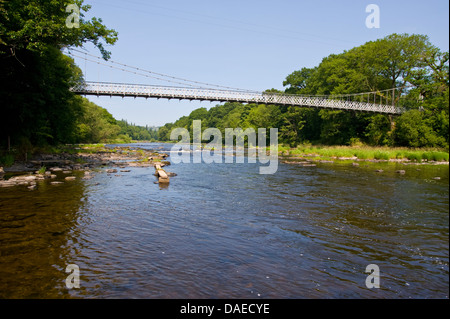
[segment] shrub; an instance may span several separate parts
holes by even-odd
[[[1,156],[0,157],[0,166],[7,167],[12,166],[14,163],[15,159],[14,155],[10,154],[6,154]]]
[[[424,154],[423,152],[421,156],[422,158],[423,159],[429,161],[433,160],[433,153],[435,152],[424,152]]]
[[[374,154],[374,158],[376,159],[385,160],[389,160],[390,157],[388,153],[380,151],[376,151]]]
[[[437,161],[449,161],[449,154],[444,152],[433,152],[432,155],[432,160]]]
[[[370,158],[370,153],[369,151],[357,150],[359,151],[355,151],[353,155],[355,156],[359,159],[366,159]]]
[[[360,138],[352,137],[354,138],[350,138],[349,144],[351,145],[349,146],[356,147],[360,147],[365,145],[361,142]]]
[[[406,158],[407,158],[412,161],[414,161],[421,162],[422,158],[421,154],[412,152],[409,152],[405,154]]]
[[[397,151],[395,155],[395,158],[398,159],[402,159],[406,157],[404,152],[402,151]]]

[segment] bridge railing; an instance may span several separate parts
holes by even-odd
[[[348,110],[394,114],[400,114],[405,110],[394,105],[378,103],[373,103],[365,101],[355,96],[351,98],[348,95],[346,99],[339,96],[309,96],[286,94],[218,89],[198,88],[172,87],[130,84],[107,83],[97,82],[86,82],[71,89],[74,92],[83,95],[93,95],[128,96],[152,98],[182,99],[195,100],[203,100],[225,102],[233,102],[284,105]]]

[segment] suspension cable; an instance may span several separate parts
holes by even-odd
[[[254,90],[243,89],[214,84],[186,79],[169,75],[164,74],[155,72],[132,66],[111,60],[108,60],[109,63],[115,64],[127,68],[154,75],[153,76],[149,76],[124,69],[116,67],[111,66],[106,64],[99,61],[103,58],[75,49],[68,49],[70,55],[78,57],[96,63],[100,64],[123,71],[133,73],[139,75],[150,77],[158,80],[185,85],[188,85],[193,87],[198,87],[198,85],[203,85],[211,87],[223,88],[223,89],[239,91],[250,92],[254,93],[259,92]],[[79,56],[70,52],[73,51],[84,54],[85,57]],[[97,61],[87,59],[86,54],[99,60]],[[195,83],[196,86],[192,85],[187,83]],[[166,78],[172,79],[170,80],[164,78]],[[172,81],[176,79],[178,81]],[[177,82],[181,80],[183,82]]]

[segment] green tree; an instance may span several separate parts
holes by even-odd
[[[256,130],[259,128],[272,128],[276,127],[277,129],[280,125],[281,117],[281,112],[279,107],[274,105],[259,104],[252,108],[247,116],[246,121],[244,125],[246,127],[252,127]]]
[[[30,0],[26,2],[19,0],[0,1],[0,22],[0,42],[2,46],[0,53],[19,60],[21,56],[19,52],[25,49],[26,50],[38,52],[45,52],[48,46],[60,48],[67,47],[80,47],[87,42],[92,42],[100,51],[106,60],[111,54],[104,48],[105,44],[112,45],[117,41],[117,32],[104,26],[101,19],[94,17],[89,20],[85,20],[85,13],[89,11],[92,6],[83,4],[83,0],[54,0],[50,1]],[[69,15],[66,11],[68,4],[75,4],[80,10],[79,28],[67,28],[66,21]]]
[[[381,114],[377,114],[369,117],[369,123],[365,130],[365,136],[369,144],[374,146],[379,145],[392,145],[391,134],[391,121],[389,116]]]
[[[431,44],[428,37],[424,35],[393,34],[375,41],[371,41],[340,54],[333,54],[323,59],[319,66],[312,68],[303,68],[288,75],[283,83],[286,88],[286,93],[322,95],[345,94],[380,91],[392,88],[401,88],[407,85],[413,85],[413,89],[397,89],[396,101],[409,108],[421,108],[424,112],[421,123],[430,127],[433,132],[448,142],[448,52],[442,52]],[[350,112],[339,112],[327,110],[321,110],[319,114],[320,120],[315,122],[315,130],[320,132],[319,142],[328,144],[343,143],[351,137],[358,137],[374,145],[383,145],[392,143],[391,120],[387,117],[376,115],[356,115]],[[284,136],[289,136],[289,141],[305,139],[306,134],[311,133],[307,126],[308,121],[303,121],[305,124],[297,134],[284,128]],[[299,114],[290,114],[294,117],[289,119],[290,113],[285,113],[285,124],[290,125],[294,130],[293,123],[302,123],[295,119]],[[380,93],[376,97],[376,104],[382,99],[386,101],[387,96]],[[408,144],[403,139],[398,137],[404,133],[398,132],[395,141]],[[442,144],[437,142],[429,135],[428,141],[433,145]],[[352,98],[364,101],[364,96]]]
[[[116,121],[110,113],[105,109],[91,102],[85,98],[77,97],[83,101],[81,102],[82,108],[82,115],[78,120],[76,139],[78,143],[93,143],[106,142],[111,139],[114,139],[120,132],[120,126],[116,124]]]
[[[396,102],[410,110],[399,117],[368,113],[357,113],[349,111],[253,104],[227,103],[213,107],[208,110],[201,108],[196,110],[172,124],[168,123],[159,130],[159,138],[168,138],[173,127],[184,127],[191,130],[192,119],[201,119],[203,127],[217,127],[223,132],[225,127],[262,128],[278,127],[280,142],[294,146],[299,143],[306,142],[329,144],[348,144],[356,139],[372,145],[397,145],[413,147],[431,146],[448,147],[449,139],[449,109],[448,68],[449,54],[434,47],[426,35],[392,34],[376,41],[372,41],[338,54],[332,54],[324,58],[318,66],[313,68],[303,68],[288,75],[283,83],[285,93],[309,95],[345,95],[364,92],[378,92],[375,97],[375,103],[386,102],[388,96],[380,91],[396,88]],[[350,96],[349,100],[366,101],[367,96]],[[278,89],[265,90],[264,94],[279,94]]]
[[[396,128],[394,132],[394,137],[396,144],[400,146],[417,147],[423,147],[427,146],[436,147],[441,147],[445,145],[445,138],[438,136],[428,124],[424,117],[424,113],[417,110],[409,110],[399,117],[396,123]]]
[[[82,115],[82,104],[69,89],[76,83],[82,82],[81,70],[75,66],[73,60],[62,54],[61,49],[65,47],[78,47],[89,41],[98,47],[104,58],[108,58],[110,53],[105,50],[104,44],[114,44],[117,39],[117,32],[106,28],[97,17],[86,21],[84,14],[91,6],[83,5],[83,1],[68,1],[58,0],[46,1],[34,0],[28,1],[11,0],[0,2],[0,83],[5,84],[0,87],[1,110],[3,117],[8,119],[0,128],[0,145],[5,146],[10,139],[13,144],[25,139],[35,144],[53,143],[52,144],[73,142],[77,138],[74,133],[78,118]],[[69,4],[77,4],[81,11],[79,28],[67,28],[66,23],[67,15],[65,7]]]

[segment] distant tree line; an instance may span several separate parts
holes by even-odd
[[[163,141],[169,140],[171,130],[176,127],[191,129],[192,120],[202,119],[202,128],[217,127],[224,133],[224,128],[260,128],[279,128],[279,141],[292,146],[307,142],[315,144],[340,145],[363,143],[376,146],[439,147],[449,148],[449,53],[441,51],[431,44],[427,36],[421,35],[393,34],[381,39],[370,42],[339,54],[333,54],[324,58],[318,66],[313,68],[303,68],[288,75],[283,83],[286,88],[283,93],[272,88],[266,92],[312,95],[334,95],[367,92],[380,92],[387,89],[398,88],[397,92],[402,92],[402,96],[397,96],[397,102],[409,110],[400,116],[393,117],[388,115],[337,110],[332,110],[286,106],[227,103],[207,109],[203,108],[196,109],[188,116],[183,116],[175,122],[166,124],[159,129],[158,138]],[[380,98],[386,98],[380,93]]]
[[[120,120],[122,121],[117,121],[117,123],[121,129],[119,133],[119,138],[123,138],[123,136],[127,137],[131,140],[138,141],[156,141],[158,137],[158,127],[152,126],[141,126],[129,123],[125,120]]]

